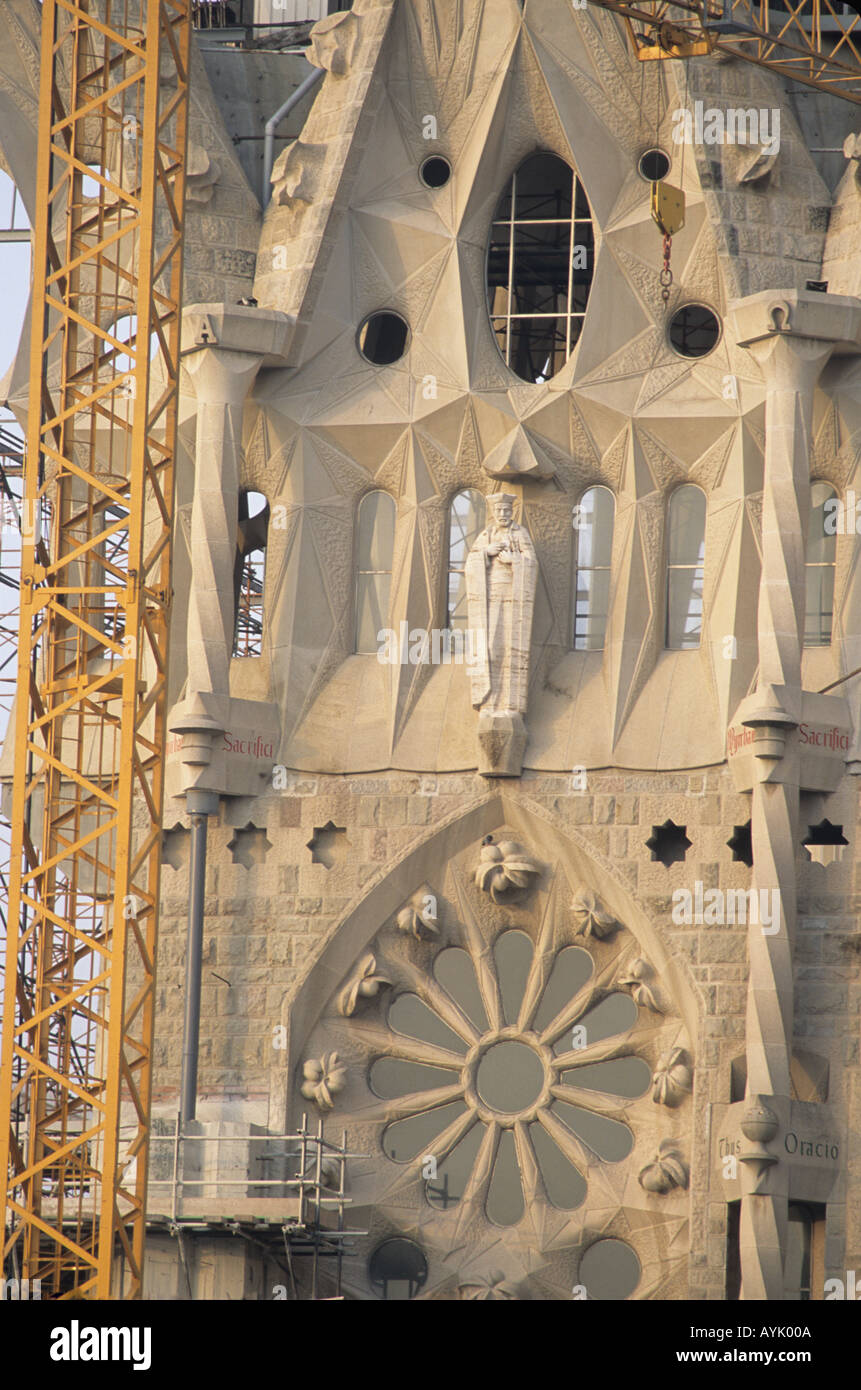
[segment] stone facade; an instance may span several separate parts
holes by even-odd
[[[307,58],[326,73],[300,134],[275,161],[271,202],[260,210],[201,71],[195,107],[171,672],[172,713],[158,967],[155,1114],[167,1134],[179,1091],[189,865],[188,792],[209,798],[198,1119],[287,1135],[309,1114],[349,1149],[350,1220],[365,1232],[343,1270],[348,1297],[380,1296],[373,1255],[388,1238],[413,1242],[426,1266],[409,1291],[430,1298],[560,1298],[596,1295],[595,1248],[613,1241],[636,1255],[634,1299],[782,1298],[792,1209],[811,1224],[811,1297],[861,1263],[861,988],[856,857],[858,698],[849,676],[861,663],[857,534],[837,534],[831,642],[804,647],[806,548],[812,482],[826,481],[841,498],[860,486],[861,403],[856,154],[833,196],[787,97],[773,77],[739,62],[638,65],[609,15],[556,0],[515,1],[360,0],[319,23]],[[501,751],[484,749],[465,664],[379,660],[356,647],[359,504],[376,491],[395,503],[385,628],[446,629],[450,505],[463,488],[487,498],[510,490],[538,568],[513,712],[523,723]],[[505,363],[486,308],[489,231],[506,186],[537,150],[563,161],[585,190],[595,253],[579,340],[556,370],[525,381]],[[446,1044],[396,1025],[398,1000],[416,997],[463,1046],[463,1067],[432,1103],[462,1108],[442,1152],[392,1158],[390,1133],[410,1105],[372,1080],[381,1060],[444,1070]],[[706,494],[701,636],[685,650],[665,645],[670,496],[686,483]],[[573,511],[596,485],[614,492],[615,518],[604,646],[576,649]],[[253,489],[270,504],[259,655],[231,656],[238,496]],[[780,150],[673,145],[673,111],[692,102],[780,110]],[[686,223],[671,241],[672,286],[662,298],[661,244],[637,158],[654,145],[670,155],[669,180],[686,192]],[[244,1263],[215,1238],[198,1256],[199,1288],[267,1298],[283,1276],[251,1248]],[[495,1108],[482,1091],[484,1059],[504,1043],[541,1060],[543,1080],[523,1106]],[[711,352],[686,357],[668,341],[667,319],[688,304],[708,306],[720,328]],[[626,1129],[631,1147],[616,1155],[558,1125],[553,1098]],[[576,1084],[577,1067],[625,1061],[648,1068],[645,1084],[628,1092]],[[382,311],[407,325],[402,352],[376,364],[361,348],[369,316]],[[445,953],[474,970],[484,1022],[439,993]],[[152,1296],[185,1297],[169,1242],[158,1234],[152,1253]],[[546,1135],[587,1185],[576,1202],[554,1202]],[[593,974],[537,1025],[564,953]],[[625,996],[637,1019],[589,1041],[592,1010]],[[441,1204],[431,1183],[467,1133],[476,1147]],[[499,950],[527,952],[516,1021]],[[418,176],[428,155],[447,161],[452,175],[435,189]],[[716,891],[762,915],[709,911]],[[587,1019],[582,1060],[558,1040]],[[500,1197],[504,1162],[519,1173]]]

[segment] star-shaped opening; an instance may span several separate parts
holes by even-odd
[[[324,827],[315,827],[312,838],[305,846],[311,851],[312,863],[321,864],[328,870],[343,862],[350,847],[350,843],[346,837],[346,828],[336,826],[330,819]]]
[[[162,863],[176,870],[186,867],[189,861],[190,853],[190,830],[179,823],[163,832],[161,857]]]
[[[651,852],[652,860],[663,863],[668,869],[673,863],[685,861],[687,849],[692,845],[686,834],[686,826],[678,826],[670,818],[661,825],[653,825],[651,837],[645,842]]]
[[[733,835],[726,843],[731,850],[733,861],[743,863],[750,868],[753,864],[751,821],[749,820],[741,825],[735,825]]]
[[[236,830],[233,839],[229,842],[227,847],[232,853],[233,862],[247,868],[264,863],[267,854],[272,847],[264,830],[249,823],[244,827]]]

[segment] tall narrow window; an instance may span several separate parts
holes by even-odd
[[[669,500],[667,549],[668,557],[666,646],[670,649],[686,649],[699,647],[702,630],[706,496],[698,486],[684,485],[673,492]]]
[[[465,581],[465,565],[467,556],[476,538],[485,526],[486,505],[484,497],[476,489],[464,489],[452,499],[449,518],[449,549],[447,602],[448,608],[448,626],[450,630],[465,630],[467,626],[467,607]]]
[[[609,610],[611,562],[615,511],[615,500],[611,490],[598,485],[584,493],[574,515],[575,574],[574,625],[573,647],[577,650],[600,650],[604,647]]]
[[[394,544],[396,508],[393,499],[381,490],[365,494],[359,506],[357,528],[356,645],[356,652],[362,654],[376,654],[379,648],[378,633],[388,626],[388,619]]]
[[[234,568],[234,626],[233,657],[256,657],[262,655],[263,603],[265,568],[265,553],[268,537],[269,505],[264,495],[254,491],[241,491],[239,495],[237,541],[237,549]]]
[[[487,265],[487,299],[496,341],[506,363],[525,381],[540,383],[559,373],[580,337],[593,273],[594,237],[588,200],[576,173],[562,160],[547,151],[531,155],[515,172],[498,205],[492,226]]]
[[[806,596],[804,646],[828,646],[832,636],[836,545],[836,534],[834,530],[826,530],[826,504],[837,498],[834,490],[828,483],[816,482],[811,485],[811,502],[806,557]]]

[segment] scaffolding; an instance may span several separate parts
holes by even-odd
[[[4,1013],[0,1073],[0,1173],[5,1191],[5,1253],[47,1297],[110,1297],[116,1242],[129,1269],[128,1296],[140,1296],[148,1148],[173,515],[174,457],[178,395],[191,0],[43,0],[28,424],[20,536],[21,574]],[[134,1114],[134,1133],[120,1142],[122,1112]]]
[[[342,1298],[342,1260],[354,1251],[354,1239],[368,1232],[348,1229],[344,1221],[351,1200],[346,1194],[346,1160],[362,1156],[348,1152],[346,1130],[339,1145],[324,1138],[322,1118],[313,1133],[305,1113],[296,1133],[183,1134],[178,1114],[171,1133],[151,1135],[153,1173],[165,1170],[156,1153],[157,1144],[170,1147],[169,1174],[162,1178],[151,1176],[148,1185],[147,1222],[149,1229],[166,1229],[176,1238],[190,1297],[194,1297],[183,1236],[192,1232],[210,1234],[229,1232],[246,1240],[279,1264],[278,1254],[282,1247],[293,1300],[301,1300],[293,1259],[306,1256],[310,1261],[308,1284],[310,1301],[320,1297],[320,1261],[334,1262],[334,1298]],[[243,1145],[238,1159],[225,1154],[224,1146]],[[263,1153],[251,1154],[251,1145],[266,1146]],[[270,1169],[274,1175],[264,1177],[258,1170]],[[213,1146],[200,1157],[204,1146]]]

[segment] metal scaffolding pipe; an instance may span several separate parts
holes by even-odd
[[[191,818],[190,873],[184,1015],[180,1115],[181,1126],[195,1119],[197,1095],[204,910],[208,816],[217,809],[217,798],[208,793],[196,794],[191,790],[187,795],[187,805]]]
[[[294,108],[325,74],[323,69],[314,69],[291,95],[266,122],[264,130],[263,177],[261,196],[261,205],[265,210],[271,197],[271,177],[274,160],[274,145],[275,133],[280,122]]]

